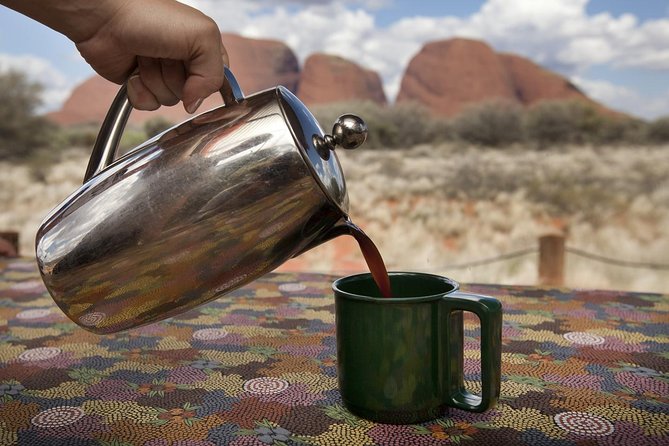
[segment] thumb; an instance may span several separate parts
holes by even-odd
[[[190,61],[186,61],[186,80],[184,85],[182,98],[185,108],[188,113],[194,113],[200,105],[204,99],[220,89],[223,83],[224,75],[223,66],[228,64],[228,56],[226,50],[218,39],[219,44],[202,48],[196,51]]]

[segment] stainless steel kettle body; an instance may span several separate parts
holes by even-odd
[[[65,314],[85,329],[98,333],[111,333],[170,317],[231,291],[272,270],[290,258],[338,234],[337,229],[348,211],[348,199],[336,156],[325,149],[334,139],[315,130],[311,115],[305,119],[303,106],[291,93],[280,86],[245,98],[228,71],[224,105],[172,128],[107,166],[112,157],[131,108],[124,93],[120,93],[106,120],[93,153],[84,185],[49,214],[38,231],[36,249],[38,266],[48,291]],[[316,153],[324,162],[312,163]]]

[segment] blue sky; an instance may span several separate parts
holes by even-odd
[[[404,67],[426,41],[462,36],[484,40],[497,50],[521,54],[569,78],[588,94],[609,106],[637,116],[652,119],[669,113],[669,2],[662,0],[470,0],[445,1],[369,0],[246,0],[187,0],[186,2],[212,16],[223,31],[234,32],[250,37],[281,39],[292,47],[302,62],[312,52],[326,52],[347,57],[380,73],[388,96],[392,99],[397,92]],[[46,86],[44,110],[57,109],[75,85],[93,73],[66,38],[12,11],[0,6],[0,70],[21,69]]]

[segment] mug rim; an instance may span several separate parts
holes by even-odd
[[[404,271],[389,271],[388,276],[416,276],[425,277],[446,283],[452,287],[450,291],[440,293],[420,296],[398,297],[375,297],[352,293],[341,289],[340,284],[364,278],[370,278],[373,280],[371,273],[359,273],[338,278],[332,283],[332,289],[336,295],[339,294],[341,298],[345,298],[382,304],[387,303],[412,303],[432,301],[442,298],[459,290],[459,283],[456,281],[447,277],[431,273]]]

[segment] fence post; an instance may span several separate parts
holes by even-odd
[[[0,246],[0,254],[0,258],[4,252],[6,256],[13,257],[19,255],[19,236],[18,232],[12,231],[4,231],[0,233]]]
[[[552,234],[539,237],[539,259],[538,272],[540,285],[559,286],[564,286],[564,280],[565,246],[565,237],[561,235]]]

